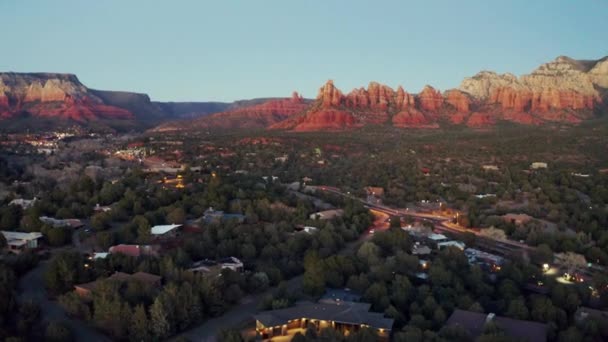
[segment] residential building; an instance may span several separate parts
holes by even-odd
[[[195,273],[203,273],[209,275],[219,276],[224,269],[229,269],[235,272],[242,272],[244,268],[244,263],[235,257],[229,257],[215,261],[207,259],[198,261],[192,264],[192,267],[188,271]]]
[[[548,168],[548,164],[545,162],[534,162],[530,165],[530,169],[546,169]]]
[[[254,315],[256,322],[256,333],[262,340],[267,341],[277,336],[292,336],[297,332],[301,332],[311,325],[318,331],[327,328],[332,328],[346,335],[353,333],[364,327],[376,330],[381,340],[388,341],[394,321],[393,319],[387,318],[381,313],[369,312],[371,304],[366,303],[344,302],[338,303],[322,303],[300,302],[296,306],[278,310],[264,311]]]
[[[31,207],[36,203],[37,199],[35,196],[34,199],[30,200],[24,199],[15,199],[10,202],[9,205],[14,205],[19,206],[23,209],[25,210],[30,208]]]
[[[158,225],[151,228],[151,234],[156,237],[172,237],[176,235],[178,231],[183,225],[181,224],[172,224],[168,225]]]
[[[39,247],[39,240],[44,236],[39,232],[32,232],[28,233],[9,231],[1,231],[5,238],[7,242],[7,248],[10,252],[18,254],[26,250],[35,249]]]
[[[500,256],[475,249],[471,248],[467,248],[463,251],[468,260],[469,264],[475,264],[479,265],[488,270],[493,271],[498,271],[504,263],[504,258]]]
[[[122,254],[133,257],[146,256],[159,256],[160,247],[156,245],[135,245],[119,244],[121,245],[116,245],[109,248],[109,254]]]
[[[450,240],[451,241],[446,241],[438,243],[437,244],[437,248],[440,250],[444,248],[451,247],[457,248],[461,250],[463,250],[466,248],[466,244],[465,243],[460,241]]]
[[[344,213],[345,212],[341,209],[334,209],[330,210],[327,210],[311,214],[309,219],[330,220],[339,217],[341,217]]]
[[[82,221],[78,219],[57,219],[49,217],[43,216],[42,216],[38,219],[45,224],[49,225],[55,228],[71,228],[75,229],[83,227],[84,225]]]
[[[98,202],[94,208],[93,207],[94,212],[98,213],[101,212],[109,212],[113,209],[109,206],[100,206],[100,205]]]
[[[369,186],[364,188],[365,191],[368,196],[373,196],[380,197],[384,195],[384,189],[381,187],[375,187]]]
[[[420,256],[427,255],[431,254],[432,250],[427,246],[423,244],[420,244],[420,242],[415,242],[415,243],[412,247],[411,253],[414,255]]]
[[[501,329],[507,337],[520,341],[537,342],[542,342],[547,340],[547,324],[529,321],[519,320],[497,316],[492,313],[487,314],[456,309],[449,318],[446,324],[447,326],[458,325],[465,329],[470,334],[471,340],[475,340],[483,334],[486,324],[493,323]]]
[[[120,272],[115,272],[113,275],[107,278],[98,280],[92,282],[81,284],[74,285],[74,289],[77,294],[83,297],[89,297],[102,282],[113,281],[121,283],[125,283],[131,281],[136,281],[141,283],[145,286],[155,288],[159,288],[161,285],[162,277],[152,274],[144,272],[138,272],[131,274]]]

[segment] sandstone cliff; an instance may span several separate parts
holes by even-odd
[[[30,74],[12,73],[0,73],[0,117],[9,118],[17,116],[23,113],[28,113],[35,116],[50,117],[57,117],[63,119],[71,119],[77,121],[87,121],[101,119],[133,119],[133,114],[125,109],[106,104],[98,97],[93,94],[79,81],[75,75],[67,74],[37,73]]]

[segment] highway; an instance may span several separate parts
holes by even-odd
[[[343,192],[334,187],[324,186],[318,186],[316,189],[361,202],[366,207],[391,216],[406,217],[410,217],[425,221],[432,222],[435,229],[457,235],[461,235],[465,233],[471,233],[476,235],[476,241],[487,249],[503,254],[508,254],[517,251],[529,252],[535,248],[516,241],[508,240],[497,240],[484,236],[480,235],[479,231],[474,229],[468,229],[459,225],[452,223],[453,217],[436,214],[422,213],[411,210],[396,209],[383,205],[371,203],[365,200]]]

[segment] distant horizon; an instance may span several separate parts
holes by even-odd
[[[74,73],[84,85],[92,89],[143,93],[160,102],[230,102],[247,99],[290,96],[294,90],[306,98],[315,98],[319,88],[330,78],[345,93],[374,81],[395,88],[400,85],[410,93],[417,93],[427,84],[442,91],[458,87],[462,80],[484,70],[521,76],[562,55],[581,60],[599,59],[608,55],[604,34],[608,29],[608,21],[603,19],[608,10],[608,2],[589,0],[574,2],[566,0],[529,2],[521,0],[500,3],[472,0],[455,3],[446,0],[429,3],[394,1],[379,3],[352,1],[347,4],[322,1],[292,3],[276,0],[268,0],[263,5],[242,1],[220,3],[208,1],[184,1],[177,4],[158,1],[108,1],[92,3],[73,0],[44,1],[0,2],[0,27],[10,33],[5,39],[0,69],[10,72]]]

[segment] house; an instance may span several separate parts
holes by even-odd
[[[534,162],[530,165],[530,169],[535,169],[533,170],[542,169],[546,169],[548,168],[548,164],[545,162]]]
[[[434,248],[438,248],[438,244],[440,243],[449,241],[448,237],[442,234],[432,233],[430,233],[426,235],[426,240],[430,246]]]
[[[417,255],[421,256],[422,255],[427,255],[431,254],[432,250],[427,246],[423,244],[420,244],[420,242],[415,242],[415,243],[412,247],[411,255]]]
[[[225,269],[229,269],[235,272],[242,272],[244,268],[244,264],[238,258],[234,257],[229,257],[215,261],[207,259],[198,261],[192,264],[192,267],[187,270],[194,273],[203,273],[209,275],[213,275],[217,276],[221,275],[221,271]]]
[[[75,229],[80,228],[84,226],[84,224],[81,220],[77,219],[57,219],[49,217],[43,216],[42,216],[38,219],[45,224],[49,225],[55,228],[71,228]]]
[[[526,223],[533,219],[533,217],[526,214],[518,214],[510,213],[502,216],[503,220],[508,223],[512,223],[516,225],[521,225]]]
[[[469,264],[477,264],[481,266],[486,269],[493,271],[498,271],[504,263],[504,258],[500,256],[475,249],[471,248],[467,248],[463,251],[468,260]]]
[[[364,188],[365,191],[368,196],[375,196],[380,197],[384,195],[384,189],[381,187],[375,187],[369,186]]]
[[[446,241],[437,243],[437,246],[439,250],[443,250],[441,249],[449,247],[454,247],[460,249],[460,250],[464,250],[466,247],[465,243],[464,243],[460,241],[450,240],[451,241]]]
[[[295,229],[298,232],[304,232],[310,234],[312,234],[318,231],[318,229],[317,227],[309,226],[296,226]]]
[[[228,257],[223,259],[219,260],[219,262],[221,269],[229,269],[235,272],[239,272],[243,271],[244,265],[238,258],[234,257]]]
[[[486,324],[493,323],[499,327],[504,332],[506,336],[519,341],[542,342],[547,340],[547,324],[529,321],[519,320],[497,316],[492,313],[487,314],[456,309],[447,321],[446,326],[458,325],[465,329],[470,334],[471,340],[474,340],[483,334]]]
[[[277,336],[292,336],[297,332],[312,325],[318,332],[326,328],[332,328],[344,334],[348,334],[356,331],[363,327],[374,329],[382,340],[388,341],[394,321],[390,318],[385,318],[383,314],[370,312],[371,304],[342,301],[338,303],[321,303],[301,302],[292,307],[282,309],[258,312],[254,317],[256,324],[256,333],[262,340],[267,341]]]
[[[179,228],[180,228],[184,225],[181,224],[172,224],[168,225],[161,225],[153,226],[151,229],[151,234],[156,237],[171,237],[176,235]]]
[[[30,208],[31,207],[36,203],[37,199],[35,196],[34,199],[30,200],[22,199],[16,199],[12,200],[9,204],[10,205],[20,206],[21,208],[25,210]]]
[[[106,213],[111,211],[113,209],[109,206],[100,206],[100,205],[98,202],[94,208],[93,207],[94,212],[98,213],[102,212],[106,212]]]
[[[7,242],[7,247],[10,252],[18,254],[26,250],[32,249],[36,249],[40,246],[38,240],[44,236],[39,232],[32,232],[28,233],[9,231],[1,231],[5,238]]]
[[[139,282],[145,286],[153,288],[159,288],[161,284],[162,277],[152,274],[144,272],[137,272],[133,274],[130,274],[122,272],[115,272],[113,275],[107,278],[98,280],[91,282],[82,284],[78,284],[74,286],[75,292],[82,297],[89,297],[102,282],[111,281],[117,282],[122,284],[127,282],[134,281]]]
[[[210,207],[205,211],[203,216],[200,220],[207,224],[218,223],[223,221],[234,220],[239,223],[243,223],[246,219],[245,215],[237,214],[228,214],[221,211],[217,211]]]
[[[345,212],[341,209],[334,209],[330,210],[327,210],[311,214],[309,219],[330,220],[339,217],[341,217],[344,213]]]
[[[119,244],[121,245],[116,245],[109,248],[109,254],[122,254],[133,257],[146,256],[159,256],[160,247],[156,245],[135,245]]]

